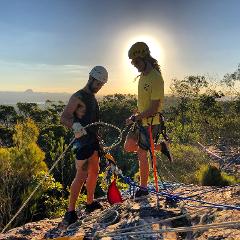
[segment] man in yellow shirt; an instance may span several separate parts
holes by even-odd
[[[148,126],[151,124],[153,141],[161,131],[160,126],[160,119],[159,114],[162,110],[164,97],[164,83],[157,60],[151,57],[149,48],[145,42],[135,42],[129,50],[128,55],[131,62],[138,70],[141,74],[140,75],[138,86],[138,113],[132,116],[126,120],[126,124],[131,124],[135,122],[141,123],[143,131],[134,132],[133,134],[129,133],[126,139],[124,147],[127,152],[137,152],[139,161],[140,177],[140,189],[138,189],[135,195],[136,198],[148,195],[147,187],[149,175],[149,165],[147,156],[147,152],[150,147],[150,137],[148,131]],[[169,160],[172,161],[172,158],[165,142],[161,142],[156,148],[168,156]]]

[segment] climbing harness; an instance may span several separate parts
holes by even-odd
[[[170,141],[170,139],[168,135],[167,134],[167,130],[165,124],[165,118],[162,113],[159,112],[160,129],[161,130],[159,134],[160,135],[161,133],[163,137],[166,141]],[[156,140],[157,138],[157,141],[155,142],[156,144],[159,138],[159,136],[157,136]]]

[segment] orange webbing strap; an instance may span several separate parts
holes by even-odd
[[[150,142],[151,151],[152,155],[151,153],[152,157],[153,165],[154,178],[156,191],[158,192],[159,188],[158,190],[158,179],[157,172],[156,161],[156,157],[154,149],[154,143],[152,135],[152,129],[151,125],[148,127]]]

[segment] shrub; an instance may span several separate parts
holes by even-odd
[[[159,175],[163,178],[164,181],[170,181],[186,183],[196,183],[197,181],[195,177],[195,172],[199,169],[201,165],[210,161],[209,157],[204,153],[194,146],[186,145],[177,144],[169,146],[173,157],[173,162],[171,165],[166,157],[159,153],[157,155],[157,159],[158,171]]]
[[[227,186],[235,184],[239,181],[233,176],[228,175],[220,170],[217,166],[213,165],[202,165],[200,169],[196,172],[196,176],[200,184],[204,186]]]

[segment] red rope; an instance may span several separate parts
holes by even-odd
[[[156,191],[157,193],[159,189],[158,188],[158,178],[157,173],[156,160],[156,156],[154,150],[154,143],[152,135],[152,129],[151,124],[148,128],[150,140],[151,151],[153,160],[153,165],[154,179]]]

